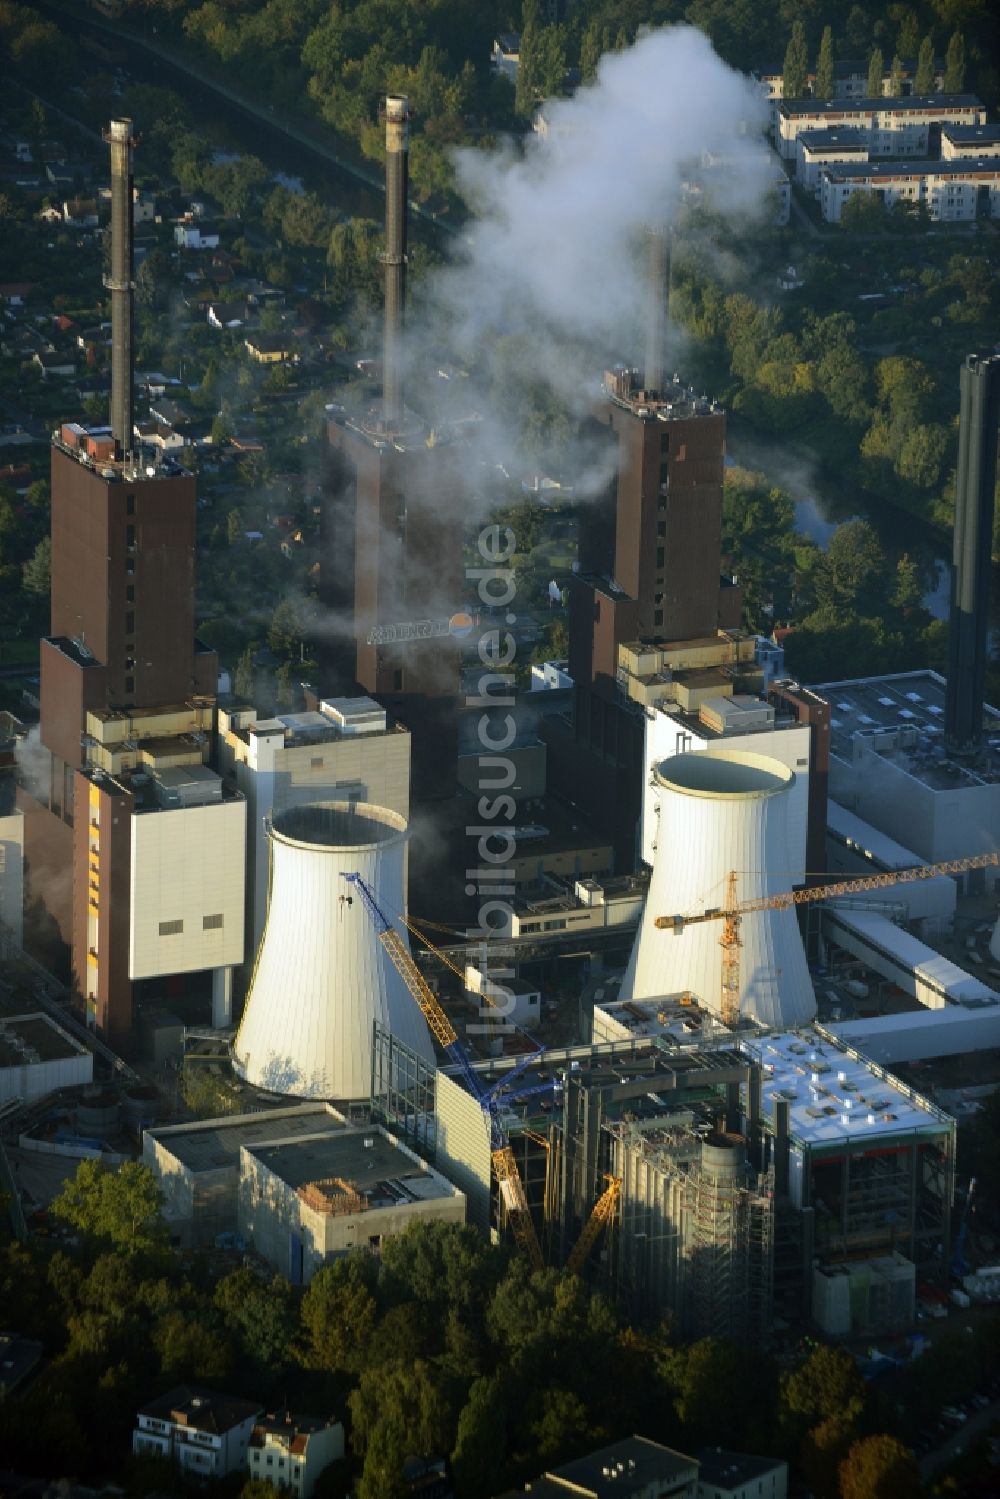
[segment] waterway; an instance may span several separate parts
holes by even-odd
[[[858,517],[870,521],[888,551],[895,553],[905,549],[921,570],[925,589],[923,603],[935,619],[948,619],[950,595],[951,542],[946,532],[916,517],[910,512],[881,500],[876,503],[862,491],[838,483],[805,454],[779,442],[766,443],[741,430],[727,441],[727,463],[765,474],[774,485],[784,490],[794,502],[796,529],[824,549],[837,526]]]

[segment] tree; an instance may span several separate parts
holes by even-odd
[[[960,94],[964,91],[966,67],[965,46],[963,35],[956,31],[950,38],[946,53],[942,89],[944,94]]]
[[[919,20],[915,11],[907,6],[902,12],[899,19],[899,29],[897,35],[896,49],[901,58],[910,59],[917,53],[919,42]]]
[[[894,55],[890,69],[889,92],[889,97],[900,97],[902,93],[902,61],[898,55]]]
[[[882,611],[888,579],[886,555],[878,535],[871,523],[861,518],[838,525],[830,537],[826,553],[826,585],[822,590],[846,613],[853,613],[876,618]]]
[[[50,1212],[69,1223],[83,1235],[100,1243],[110,1245],[128,1255],[153,1254],[167,1248],[167,1232],[160,1214],[163,1196],[152,1169],[141,1162],[126,1162],[116,1169],[109,1169],[97,1160],[83,1160],[75,1176],[51,1203]]]
[[[263,1368],[278,1371],[288,1362],[297,1326],[297,1310],[291,1285],[280,1274],[265,1282],[253,1269],[244,1267],[223,1278],[216,1287],[214,1302],[239,1337],[245,1351]]]
[[[606,26],[602,27],[596,16],[588,24],[581,39],[580,56],[580,67],[584,82],[591,82],[596,75],[599,62],[604,53],[610,50],[610,35]]]
[[[451,1451],[454,1439],[454,1418],[439,1373],[423,1359],[406,1364],[401,1363],[364,1371],[348,1402],[352,1419],[352,1444],[357,1455],[367,1454],[371,1441],[380,1441],[387,1429],[403,1444],[403,1456],[411,1454],[427,1458]]]
[[[234,507],[227,514],[227,539],[230,545],[235,545],[242,541],[244,536],[245,526],[243,514],[238,508]]]
[[[783,68],[783,98],[788,99],[796,99],[804,97],[806,93],[808,69],[808,55],[804,23],[797,19],[793,24],[790,39],[786,49]]]
[[[403,1479],[403,1465],[409,1450],[400,1428],[389,1419],[378,1421],[368,1442],[361,1478],[358,1487],[359,1499],[399,1499],[405,1491]]]
[[[500,1377],[493,1377],[475,1380],[470,1390],[468,1400],[459,1416],[455,1446],[450,1460],[459,1492],[467,1499],[484,1499],[497,1492],[508,1453],[507,1423],[508,1411]]]
[[[37,544],[30,559],[22,565],[23,585],[26,591],[41,597],[47,597],[50,590],[51,544],[50,537],[46,536]]]
[[[933,93],[936,75],[934,45],[930,35],[924,37],[920,45],[913,87],[913,91],[916,96],[927,96]]]
[[[917,1463],[910,1451],[896,1438],[887,1434],[877,1434],[855,1443],[840,1467],[840,1499],[919,1499],[922,1489]]]
[[[834,98],[833,35],[831,26],[826,26],[823,31],[816,65],[814,91],[815,98],[827,100]]]
[[[869,60],[867,88],[867,97],[873,99],[881,97],[883,92],[884,60],[882,49],[876,46],[870,55]]]
[[[352,1257],[321,1267],[312,1279],[301,1303],[301,1322],[306,1338],[305,1360],[310,1367],[334,1371],[357,1371],[363,1367],[367,1356],[367,1344],[375,1323],[377,1308],[371,1289],[371,1267],[360,1257]]]
[[[883,201],[874,194],[864,190],[851,193],[841,210],[840,225],[846,231],[860,233],[870,233],[884,229],[886,218]]]
[[[515,107],[518,114],[524,117],[530,116],[537,102],[536,61],[541,28],[538,0],[525,0],[523,11],[516,84]]]
[[[859,1415],[865,1403],[865,1384],[854,1360],[844,1348],[820,1345],[813,1349],[808,1358],[783,1379],[780,1396],[780,1413],[783,1421],[803,1418],[811,1424],[834,1417],[853,1419]]]

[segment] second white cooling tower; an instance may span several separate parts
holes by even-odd
[[[654,923],[658,916],[693,915],[725,905],[729,872],[736,871],[738,900],[752,900],[787,890],[791,866],[786,827],[788,801],[795,774],[773,758],[742,752],[717,750],[677,755],[660,763],[654,772],[659,818],[655,857],[645,910],[621,990],[622,998],[657,997],[690,990],[715,1013],[720,1012],[722,981],[721,919],[683,927],[680,931],[658,929]],[[815,999],[794,909],[745,914],[740,924],[740,1013],[772,1028],[792,1028],[813,1019],[816,1011]]]
[[[270,905],[246,1007],[234,1046],[233,1061],[237,1073],[256,1086],[297,1097],[349,1101],[370,1097],[373,1024],[374,1020],[432,1063],[435,1056],[426,1023],[382,946],[357,891],[342,875],[358,872],[390,919],[404,911],[403,873],[407,826],[400,814],[369,803],[327,802],[292,808],[275,816],[270,830],[271,868]]]

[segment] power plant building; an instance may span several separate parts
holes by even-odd
[[[366,802],[334,801],[294,807],[274,815],[270,823],[271,885],[267,922],[233,1053],[235,1070],[250,1084],[281,1095],[348,1102],[368,1099],[371,1089],[373,1024],[380,1023],[431,1064],[433,1051],[426,1022],[386,952],[359,895],[345,876],[360,874],[391,921],[405,914],[404,867],[407,838],[407,821],[395,811]]]
[[[980,700],[982,739],[977,755],[957,754],[946,733],[946,682],[937,672],[922,671],[820,684],[811,689],[830,705],[830,796],[842,807],[916,853],[919,859],[932,863],[993,851],[1000,842],[1000,713]],[[1000,884],[1000,871],[985,869],[954,875],[960,887],[972,892]]]
[[[307,1104],[148,1130],[143,1135],[143,1159],[155,1173],[165,1198],[164,1216],[173,1239],[183,1246],[211,1245],[219,1236],[236,1236],[294,1284],[307,1282],[322,1264],[352,1250],[377,1251],[383,1239],[404,1231],[414,1221],[430,1219],[464,1223],[466,1202],[461,1192],[390,1134],[371,1124],[354,1129],[339,1112],[324,1104]]]
[[[266,828],[273,816],[298,807],[329,800],[362,801],[382,806],[408,820],[410,809],[410,734],[402,725],[392,722],[383,707],[366,696],[323,700],[316,711],[284,714],[261,720],[250,707],[220,708],[218,712],[220,765],[246,799],[248,840],[247,925],[249,958],[257,953],[266,920],[269,882],[269,847]]]
[[[217,657],[195,642],[194,625],[195,479],[172,462],[158,463],[142,453],[134,422],[132,125],[116,119],[107,133],[111,156],[111,233],[109,287],[112,311],[111,425],[100,429],[66,422],[53,434],[51,464],[51,628],[41,645],[41,743],[50,756],[44,834],[70,872],[72,976],[87,1022],[122,1050],[132,1047],[134,1010],[171,980],[173,1009],[187,999],[188,1017],[226,1021],[232,968],[243,956],[244,803],[207,768],[217,677]]]

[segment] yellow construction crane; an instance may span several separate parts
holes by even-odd
[[[514,1096],[517,1090],[510,1087],[514,1075],[502,1078],[493,1087],[485,1088],[445,1011],[424,978],[402,939],[380,908],[371,889],[358,874],[344,876],[357,890],[386,952],[423,1015],[433,1035],[448,1057],[457,1064],[472,1095],[480,1105],[489,1131],[492,1167],[498,1183],[501,1197],[517,1243],[535,1269],[543,1268],[544,1261],[518,1167],[501,1116],[504,1098]],[[536,1087],[530,1085],[522,1092],[534,1092]]]
[[[612,1221],[621,1190],[622,1183],[620,1178],[611,1177],[607,1188],[597,1200],[583,1229],[566,1262],[566,1270],[573,1274],[580,1274],[603,1230]]]
[[[1000,855],[992,852],[842,881],[832,884],[788,891],[744,901],[737,900],[737,875],[734,870],[727,877],[725,906],[689,916],[676,915],[655,917],[655,927],[679,934],[686,926],[712,921],[724,921],[724,927],[719,941],[722,948],[721,1020],[732,1029],[739,1021],[740,956],[741,947],[740,928],[742,916],[756,912],[824,901],[843,895],[849,895],[1000,864]]]

